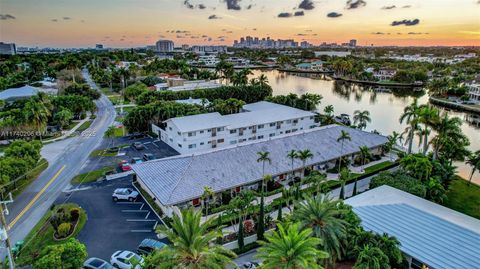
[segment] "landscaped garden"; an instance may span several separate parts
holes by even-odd
[[[60,244],[67,242],[69,238],[75,238],[79,233],[81,231],[87,220],[87,216],[84,210],[75,204],[70,203],[52,207],[30,232],[25,239],[24,242],[17,255],[16,262],[18,266],[28,265],[34,263],[44,249],[48,246]]]
[[[452,209],[463,213],[470,216],[480,219],[480,186],[473,183],[469,184],[469,182],[457,176],[457,179],[451,182],[449,187],[446,193],[446,197],[444,205]]]

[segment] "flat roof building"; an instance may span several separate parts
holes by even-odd
[[[161,53],[172,52],[174,49],[174,42],[170,40],[160,40],[156,42],[156,51]]]
[[[8,43],[0,42],[0,55],[15,55],[17,51],[16,49],[16,45],[13,43]]]
[[[274,137],[280,135],[298,132],[319,126],[315,122],[314,118],[315,114],[311,112],[298,109],[283,105],[263,101],[255,103],[249,104],[242,106],[242,112],[233,114],[223,115],[217,112],[173,118],[165,121],[165,127],[161,128],[152,124],[152,131],[158,134],[159,139],[163,141],[180,153],[185,154],[225,147],[254,140]]]
[[[221,192],[237,193],[244,189],[256,189],[262,177],[262,164],[257,162],[258,152],[263,151],[270,152],[271,163],[265,166],[265,173],[272,175],[274,180],[278,182],[288,180],[287,174],[301,177],[302,168],[302,161],[294,160],[292,170],[292,161],[287,157],[288,151],[310,149],[314,156],[306,161],[306,167],[316,170],[324,171],[334,166],[337,159],[343,156],[352,157],[359,152],[359,146],[366,146],[375,154],[379,154],[383,145],[387,142],[387,138],[380,135],[337,125],[330,125],[292,134],[285,135],[274,138],[266,138],[248,143],[240,144],[197,154],[183,155],[150,161],[132,166],[139,185],[151,195],[166,214],[170,216],[180,208],[199,205],[201,197],[207,185],[219,196],[216,200],[221,199]],[[340,135],[342,130],[350,133],[351,141],[345,141],[343,149],[337,139]]]
[[[400,249],[407,255],[411,268],[417,269],[428,268],[442,269],[463,268],[480,268],[480,220],[474,218],[400,190],[384,185],[347,199],[345,202],[353,207],[354,212],[361,218],[363,227],[367,230],[380,234],[386,233],[397,238],[401,244]]]

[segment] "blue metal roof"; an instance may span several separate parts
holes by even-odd
[[[362,226],[366,229],[380,234],[386,233],[397,238],[401,243],[401,250],[405,253],[435,269],[474,268],[480,268],[480,234],[467,229],[406,204],[388,204],[382,205],[361,206],[354,207],[354,211],[362,220]]]

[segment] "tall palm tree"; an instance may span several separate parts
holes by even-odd
[[[347,141],[351,141],[351,137],[349,133],[347,131],[343,130],[341,130],[341,134],[340,135],[337,139],[337,142],[341,142],[341,154],[339,162],[339,167],[338,171],[341,171],[342,160],[343,158],[344,145],[344,141],[349,140]]]
[[[271,163],[271,159],[269,157],[269,152],[265,151],[266,152],[258,152],[258,157],[257,162],[262,162],[262,168],[261,193],[260,210],[257,222],[257,237],[260,241],[261,240],[263,239],[264,231],[264,214],[265,216],[264,207],[264,201],[265,183],[266,179],[265,174],[265,166],[266,162]]]
[[[332,115],[334,112],[334,106],[332,105],[328,105],[324,108],[324,112],[328,115]]]
[[[361,110],[356,110],[355,112],[354,110],[354,115],[353,120],[354,118],[354,124],[360,129],[365,129],[367,125],[367,123],[371,122],[370,114],[368,110],[360,111]]]
[[[344,200],[345,198],[345,185],[348,180],[350,176],[350,171],[348,168],[344,168],[340,171],[339,180],[341,183],[341,187],[339,197],[339,199]],[[355,195],[356,193],[356,183],[355,185]]]
[[[472,170],[469,177],[469,183],[470,185],[474,174],[476,170],[480,170],[480,150],[475,151],[477,152],[471,154],[471,156],[467,159],[466,163],[470,165],[472,168]]]
[[[366,162],[367,159],[371,157],[370,149],[366,146],[364,145],[359,147],[359,152],[361,160],[362,166],[364,166]]]
[[[258,250],[257,257],[263,260],[262,268],[267,269],[275,269],[279,268],[286,269],[320,269],[324,268],[318,263],[329,256],[327,255],[329,254],[316,248],[321,244],[322,240],[312,236],[312,229],[309,228],[301,229],[298,223],[286,227],[280,223],[278,226],[278,230],[266,235],[266,241],[260,241],[261,246]]]
[[[206,211],[205,215],[207,220],[209,215],[208,212],[208,208],[210,200],[210,198],[214,196],[215,193],[214,192],[211,187],[207,186],[204,186],[204,190],[202,196],[203,204],[205,207],[205,211]]]
[[[423,150],[423,154],[426,155],[428,148],[429,143],[428,142],[428,135],[430,131],[429,127],[432,127],[438,122],[439,118],[439,112],[436,108],[429,106],[425,105],[427,106],[422,106],[419,111],[419,119],[418,117],[419,122],[423,124],[424,126]]]
[[[308,198],[303,202],[299,202],[295,204],[295,209],[293,212],[293,220],[300,222],[302,228],[312,228],[314,236],[322,239],[321,248],[328,253],[330,256],[328,263],[333,264],[337,258],[341,258],[341,242],[346,233],[347,222],[341,219],[340,215],[341,215],[343,211],[337,208],[337,202],[333,201],[325,195],[318,195],[313,198]]]
[[[209,230],[212,224],[211,220],[201,223],[201,212],[194,212],[193,208],[181,212],[181,216],[177,215],[172,216],[171,229],[164,226],[159,227],[159,231],[168,237],[172,244],[156,252],[151,256],[146,259],[146,268],[168,268],[181,269],[185,268],[194,269],[219,268],[224,268],[230,264],[234,264],[232,260],[236,255],[231,251],[226,249],[222,246],[213,244],[214,240],[219,236],[222,236],[221,230],[215,229]]]
[[[258,78],[257,81],[259,84],[259,85],[263,87],[268,86],[268,79],[266,75],[265,74],[261,74]]]
[[[294,161],[297,157],[297,151],[295,150],[290,150],[287,155],[287,156],[291,161],[291,176],[290,180],[292,180],[295,173],[294,172]]]
[[[418,115],[419,111],[418,100],[416,99],[415,98],[411,105],[405,107],[403,113],[400,117],[399,121],[401,123],[405,122],[409,125],[406,130],[406,133],[408,133],[407,137],[406,142],[408,142],[408,149],[407,153],[409,154],[412,152],[412,148],[415,130],[416,132],[418,125]]]
[[[297,152],[296,157],[297,158],[302,161],[302,177],[305,176],[306,165],[306,161],[309,159],[313,158],[314,155],[313,154],[309,149],[304,149],[306,150],[301,150]]]
[[[438,120],[438,122],[434,123],[432,127],[436,134],[431,140],[430,143],[433,147],[433,158],[436,159],[440,151],[449,143],[455,143],[455,141],[460,141],[464,135],[461,129],[462,121],[459,117],[449,117],[448,113],[444,113]]]
[[[357,260],[355,264],[354,269],[390,269],[388,257],[385,255],[381,249],[377,247],[373,247],[369,245],[365,245],[359,254]]]
[[[113,126],[109,126],[105,132],[104,136],[107,138],[108,138],[112,141],[110,141],[110,145],[113,146],[113,139],[115,136],[116,127],[112,125]]]

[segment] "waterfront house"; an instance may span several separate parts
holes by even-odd
[[[215,81],[207,80],[186,80],[182,78],[178,77],[170,77],[166,78],[166,82],[162,83],[154,84],[157,91],[165,90],[174,91],[189,91],[197,89],[212,89],[222,87],[223,85]]]
[[[181,209],[191,206],[198,206],[202,203],[201,198],[205,187],[211,188],[215,194],[217,202],[222,199],[222,193],[233,196],[244,189],[257,189],[259,183],[263,176],[261,163],[257,162],[258,152],[269,151],[271,162],[265,165],[265,173],[271,175],[274,181],[280,184],[284,184],[296,177],[302,177],[303,165],[301,161],[295,159],[292,166],[292,161],[287,157],[288,151],[309,149],[314,156],[305,161],[306,168],[323,172],[333,167],[340,157],[353,159],[358,152],[360,146],[367,146],[374,155],[381,154],[383,145],[389,140],[384,136],[360,130],[338,125],[329,125],[285,135],[265,138],[210,151],[194,154],[188,154],[150,161],[132,166],[137,182],[153,199],[166,215],[170,216]],[[343,146],[337,139],[342,131],[346,131],[351,135],[351,140],[344,141]]]
[[[375,78],[379,81],[385,81],[392,80],[392,79],[396,74],[397,71],[395,69],[387,68],[382,68],[378,70],[374,70],[373,73],[374,78]]]
[[[468,89],[468,95],[470,100],[476,102],[476,103],[480,103],[480,75],[477,75],[475,79],[471,81],[466,82],[465,85]]]

